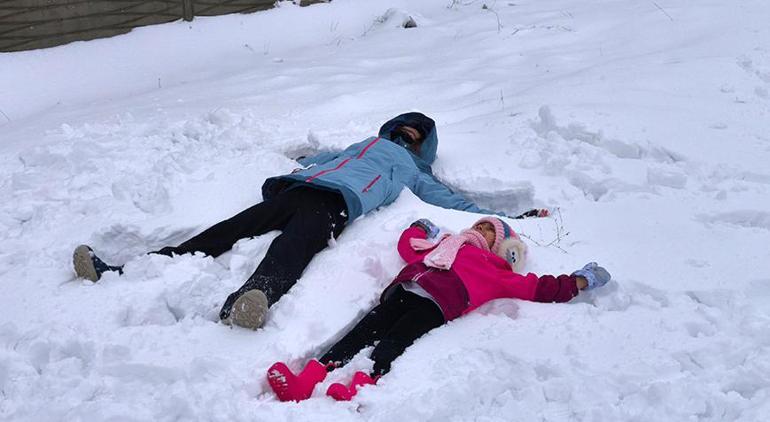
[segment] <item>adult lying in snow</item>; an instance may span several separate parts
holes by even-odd
[[[318,360],[311,360],[297,376],[282,361],[272,365],[267,372],[268,382],[281,401],[300,401],[310,397],[316,384],[324,380],[328,372],[347,363],[363,348],[375,345],[370,357],[374,362],[372,373],[356,372],[349,386],[338,383],[332,384],[326,393],[337,400],[350,400],[360,386],[376,383],[377,378],[390,371],[391,363],[417,339],[429,331],[473,310],[487,302],[499,298],[516,298],[540,302],[568,302],[581,291],[599,287],[610,281],[610,273],[593,262],[569,275],[544,275],[539,277],[532,273],[521,275],[526,255],[526,246],[506,223],[495,217],[485,217],[460,234],[443,238],[435,245],[425,238],[434,236],[439,231],[429,220],[419,220],[403,232],[398,243],[398,251],[407,264],[380,296],[380,304],[373,308],[358,324]]]
[[[438,141],[434,121],[421,113],[412,112],[400,115],[387,122],[380,128],[379,135],[352,145],[340,152],[326,152],[298,161],[305,167],[290,174],[267,179],[262,187],[263,201],[228,219],[215,225],[176,247],[165,247],[152,253],[170,256],[197,252],[216,257],[229,250],[240,239],[261,235],[273,230],[281,230],[282,234],[273,240],[264,258],[243,286],[227,298],[220,311],[222,321],[254,329],[263,326],[268,309],[295,284],[314,255],[326,247],[331,237],[337,238],[348,224],[360,216],[394,201],[405,186],[424,201],[447,208],[490,214],[494,212],[480,208],[452,191],[432,176],[430,165],[435,160]],[[106,270],[122,272],[122,267],[108,265],[98,258],[90,247],[82,245],[75,249],[73,260],[77,275],[96,282]]]

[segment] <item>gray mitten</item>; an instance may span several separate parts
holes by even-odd
[[[595,262],[590,262],[583,267],[583,268],[572,273],[573,276],[579,276],[584,278],[588,284],[585,290],[590,290],[604,285],[611,280],[611,275],[606,269],[600,266]]]

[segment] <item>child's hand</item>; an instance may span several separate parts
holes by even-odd
[[[418,227],[423,229],[427,233],[427,238],[431,239],[437,236],[440,231],[440,229],[428,219],[423,218],[416,221],[411,224],[410,227]]]
[[[580,290],[584,290],[588,285],[588,283],[586,279],[584,277],[580,276],[575,276],[577,288]]]
[[[578,284],[578,288],[582,290],[590,290],[604,285],[611,280],[611,275],[605,268],[600,266],[595,262],[590,262],[580,269],[571,274],[575,277]],[[585,287],[581,288],[582,284],[580,280],[581,278],[585,283]]]

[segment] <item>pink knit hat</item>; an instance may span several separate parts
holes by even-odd
[[[489,223],[494,227],[496,236],[493,244],[490,249],[494,253],[508,262],[511,266],[514,272],[522,272],[526,262],[527,246],[519,237],[515,231],[506,223],[497,217],[485,217],[478,220],[474,225],[485,222]]]

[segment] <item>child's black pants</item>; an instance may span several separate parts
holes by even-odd
[[[243,286],[227,298],[219,314],[222,319],[227,317],[235,300],[248,290],[259,289],[265,292],[270,307],[295,284],[314,255],[324,249],[332,237],[338,238],[347,223],[347,210],[343,197],[336,192],[302,186],[285,191],[271,199],[255,205],[226,220],[215,225],[176,247],[166,247],[153,253],[167,255],[199,252],[216,257],[231,249],[237,240],[261,235],[274,230],[282,230],[281,234],[273,240],[264,258]]]
[[[374,362],[373,375],[382,375],[389,371],[392,363],[409,346],[417,339],[432,329],[443,325],[445,321],[440,308],[431,300],[408,291],[397,285],[393,292],[374,308],[349,332],[318,360],[324,364],[332,362],[337,366],[345,365],[363,348],[376,344],[371,354],[371,358]]]

